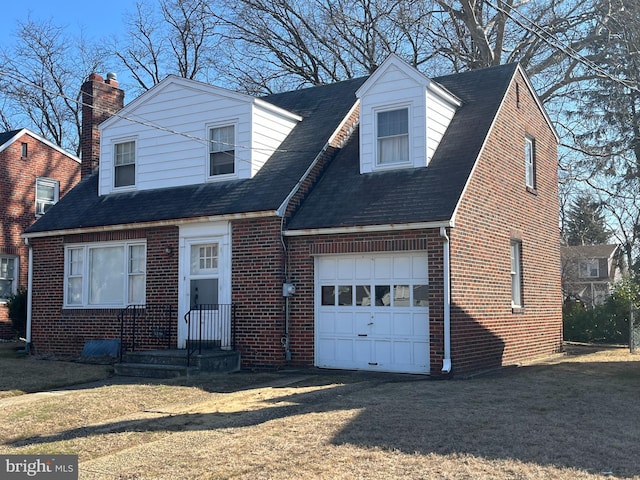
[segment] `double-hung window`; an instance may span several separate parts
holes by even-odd
[[[65,249],[65,305],[69,307],[120,307],[132,304],[145,304],[146,268],[146,246],[144,242],[126,242],[122,243],[94,244],[70,246]]]
[[[390,164],[409,163],[409,112],[408,108],[400,108],[402,109],[379,111],[376,116],[377,127],[377,165],[381,166]]]
[[[58,202],[59,190],[59,181],[47,178],[36,178],[36,203],[35,208],[36,216],[42,215],[53,205]]]
[[[580,261],[579,266],[579,278],[597,278],[600,276],[599,269],[599,259],[589,259]]]
[[[535,143],[533,138],[527,137],[525,139],[525,173],[526,187],[533,189],[537,188],[536,187],[536,172],[535,149]]]
[[[0,256],[0,302],[6,301],[10,296],[17,293],[18,267],[17,257],[11,256]]]
[[[235,171],[235,125],[227,125],[225,126],[210,128],[209,133],[209,176],[212,177],[218,175],[233,174]]]
[[[521,263],[521,247],[522,245],[520,241],[511,241],[511,286],[512,308],[518,308],[522,307],[522,286]]]
[[[131,186],[135,185],[136,168],[135,161],[135,141],[128,141],[126,142],[114,144],[114,188]]]

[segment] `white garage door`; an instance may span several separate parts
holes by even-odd
[[[429,326],[427,257],[423,254],[377,255],[315,257],[315,310],[316,314],[315,331],[315,355],[317,367],[413,373],[429,373]]]

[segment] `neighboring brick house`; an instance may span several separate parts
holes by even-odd
[[[555,133],[522,68],[514,64],[430,79],[392,55],[369,77],[258,98],[171,76],[100,125],[99,172],[88,176],[51,212],[25,233],[33,250],[33,294],[29,338],[35,352],[78,355],[87,340],[120,338],[119,312],[128,304],[175,305],[169,336],[169,347],[185,348],[189,333],[183,316],[196,306],[221,320],[226,304],[236,305],[232,335],[227,328],[210,333],[210,340],[239,349],[244,367],[271,368],[293,365],[432,374],[466,373],[519,362],[561,350],[562,328]],[[87,104],[107,87],[95,75],[83,88]],[[151,336],[137,348],[154,348],[159,344]],[[121,99],[120,89],[113,88],[110,99]],[[83,153],[83,161],[99,158]]]
[[[562,288],[565,301],[579,301],[590,307],[603,304],[612,291],[615,284],[621,280],[623,272],[621,250],[619,245],[609,244],[605,245],[595,245],[565,246],[561,247],[562,271]]]
[[[10,295],[17,293],[18,289],[26,289],[28,281],[28,249],[21,237],[22,232],[54,204],[78,182],[80,177],[80,160],[38,135],[26,129],[22,129],[0,133],[0,339],[12,338],[14,334],[5,304]]]

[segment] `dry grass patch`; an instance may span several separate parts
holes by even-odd
[[[291,479],[310,478],[433,479],[569,479],[640,478],[640,427],[634,419],[639,418],[640,359],[620,348],[576,353],[513,370],[468,380],[433,382],[415,376],[353,374],[337,375],[312,373],[204,375],[174,382],[142,385],[113,385],[44,400],[9,411],[0,409],[0,420],[11,430],[0,443],[0,453],[30,453],[59,452],[80,454],[80,479]],[[30,414],[42,416],[22,430],[16,417]],[[57,407],[60,415],[50,415]]]
[[[0,377],[0,399],[32,392],[36,392],[108,378],[112,373],[112,367],[108,365],[96,365],[62,361],[46,360],[18,353],[25,346],[18,342],[0,342],[0,366],[2,373]]]

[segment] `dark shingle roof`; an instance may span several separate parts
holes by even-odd
[[[591,245],[569,246],[561,246],[561,256],[565,259],[603,258],[608,258],[620,247],[615,244],[604,244],[600,245]]]
[[[359,134],[354,134],[348,143],[337,155],[321,179],[289,223],[288,230],[443,221],[450,220],[510,82],[517,68],[517,63],[437,78],[433,79],[458,97],[463,103],[456,113],[428,167],[363,174],[359,174]]]
[[[0,146],[4,145],[4,144],[16,135],[20,130],[15,130],[11,131],[5,132],[0,132]]]
[[[355,92],[366,79],[362,78],[329,85],[267,96],[263,100],[304,117],[256,175],[251,179],[238,180],[114,194],[99,197],[97,193],[98,175],[93,175],[85,179],[26,231],[30,233],[157,221],[275,210],[280,206],[326,143],[330,136],[355,102]]]

